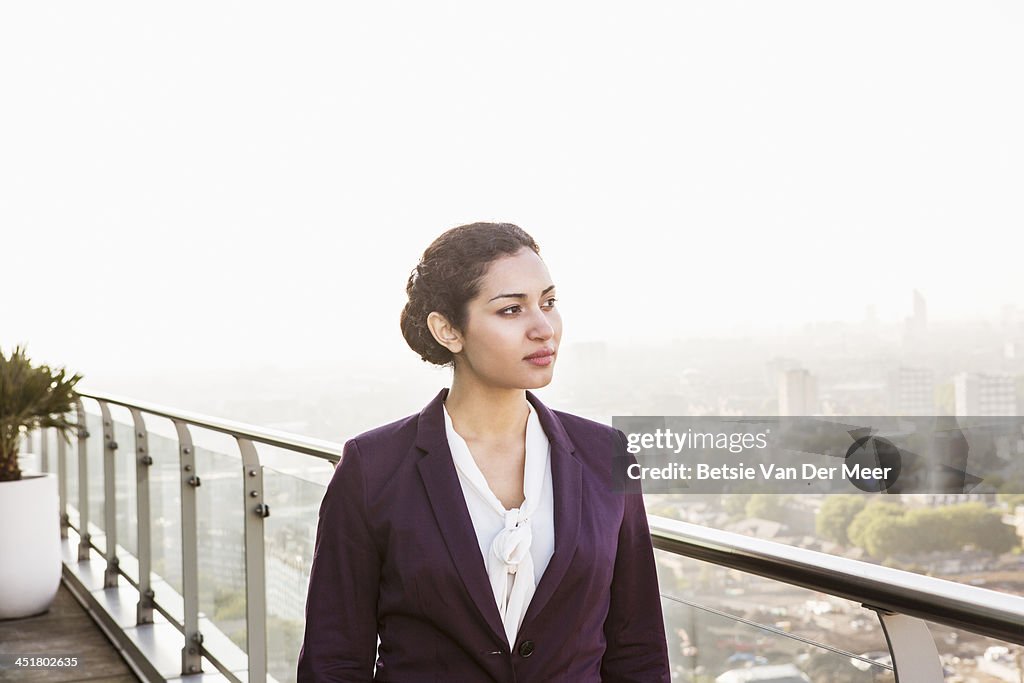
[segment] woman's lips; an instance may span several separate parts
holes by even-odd
[[[541,351],[526,357],[524,360],[536,366],[547,366],[554,362],[555,351]]]

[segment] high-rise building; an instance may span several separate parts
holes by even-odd
[[[1012,375],[973,373],[962,372],[954,376],[955,402],[955,415],[960,416],[1013,416],[1017,414],[1016,380]]]
[[[765,375],[766,387],[769,395],[778,395],[783,378],[786,372],[792,370],[800,369],[802,365],[800,361],[794,358],[789,357],[775,356],[765,364]]]
[[[914,350],[922,350],[927,344],[927,308],[925,298],[919,290],[913,289],[913,313],[905,319],[904,343],[907,348]]]
[[[889,374],[889,407],[891,414],[899,416],[925,416],[934,415],[936,411],[934,373],[927,368],[900,366]]]
[[[817,382],[815,377],[806,369],[790,369],[779,374],[779,416],[797,416],[816,415],[820,413],[818,403]]]
[[[1008,304],[1003,306],[1002,313],[1001,330],[1003,341],[1003,351],[1000,366],[1001,373],[1018,374],[1024,371],[1024,321],[1020,312],[1014,305]]]

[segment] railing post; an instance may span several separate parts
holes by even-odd
[[[195,453],[188,425],[180,420],[174,420],[179,444],[180,466],[180,496],[181,500],[183,597],[185,642],[182,652],[182,676],[202,672],[202,646],[203,638],[198,627],[198,558],[197,535],[196,490],[201,483],[199,476],[195,469]]]
[[[60,524],[60,533],[62,540],[68,537],[69,518],[67,510],[67,464],[65,435],[59,432],[57,434],[57,466]]]
[[[79,527],[80,542],[78,548],[78,560],[83,561],[89,559],[91,536],[89,532],[88,474],[87,451],[87,441],[89,434],[87,429],[86,414],[81,399],[75,402],[78,419],[78,447]]]
[[[44,427],[39,429],[40,437],[40,472],[45,473],[49,471],[48,433],[49,429]]]
[[[270,515],[269,506],[264,502],[263,473],[255,446],[250,439],[236,437],[243,462],[243,503],[245,526],[245,551],[248,675],[249,683],[265,682],[267,670],[266,590],[264,544],[264,519]]]
[[[135,437],[136,461],[137,513],[137,542],[139,569],[139,601],[137,605],[137,624],[153,624],[154,596],[151,581],[151,537],[149,471],[153,461],[148,451],[148,434],[141,411],[136,408],[129,408],[132,414]]]
[[[106,543],[106,567],[104,575],[104,588],[116,588],[118,584],[118,574],[119,560],[116,553],[117,532],[116,525],[116,471],[115,452],[118,446],[115,440],[113,424],[108,404],[100,399],[99,404],[101,413],[103,434],[103,447],[104,459],[103,463],[104,483],[104,519]]]
[[[944,676],[940,657],[929,629],[923,620],[905,615],[894,613],[864,605],[877,613],[888,645],[893,664],[895,683],[942,683]]]

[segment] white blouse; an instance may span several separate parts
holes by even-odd
[[[521,507],[506,510],[490,488],[463,438],[455,431],[446,407],[444,411],[447,438],[461,485],[509,644],[513,644],[537,585],[549,562],[554,550],[553,493],[550,460],[550,444],[533,407],[529,404],[530,413],[527,422],[525,444],[524,489],[525,499]]]

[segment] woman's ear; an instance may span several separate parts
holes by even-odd
[[[435,340],[454,354],[461,353],[463,346],[463,342],[462,335],[451,324],[444,315],[434,311],[429,314],[427,318],[427,326]]]

